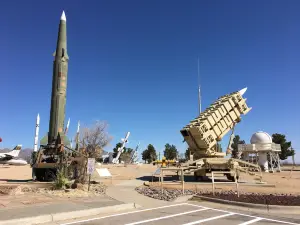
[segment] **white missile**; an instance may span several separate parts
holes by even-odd
[[[78,146],[79,142],[79,137],[80,133],[79,135],[80,127],[80,121],[78,121],[77,130],[75,140],[76,144],[76,148],[80,147]]]
[[[131,132],[127,132],[126,137],[125,138],[121,138],[121,141],[124,143],[129,143],[128,140],[130,133]]]
[[[239,91],[239,92],[242,97],[247,90],[247,87],[244,88]]]
[[[79,133],[80,127],[80,121],[78,121],[77,133]]]
[[[37,152],[38,148],[38,137],[39,133],[40,117],[38,113],[36,120],[35,136],[34,141],[34,152]]]
[[[119,158],[122,153],[124,150],[125,144],[128,143],[128,139],[130,135],[130,131],[129,133],[128,131],[125,137],[126,138],[121,138],[122,143],[123,142],[121,147],[119,148],[118,149],[118,153],[116,157],[114,158],[112,162],[114,163],[118,163]]]
[[[69,128],[70,122],[70,117],[67,123],[67,125],[65,131],[65,136],[67,133]]]

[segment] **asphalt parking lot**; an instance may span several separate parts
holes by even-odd
[[[131,225],[146,224],[177,225],[211,224],[212,225],[246,225],[250,224],[257,225],[268,225],[273,224],[277,225],[282,224],[292,224],[290,225],[300,224],[300,220],[298,223],[294,221],[283,221],[270,218],[264,218],[262,217],[243,214],[237,212],[205,207],[200,204],[194,203],[183,203],[179,204],[170,205],[154,208],[145,209],[122,213],[114,214],[106,216],[87,219],[61,224],[59,225],[72,225],[70,224],[79,225]]]

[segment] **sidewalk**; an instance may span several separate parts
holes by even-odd
[[[109,186],[106,191],[106,194],[113,199],[126,203],[134,203],[146,208],[157,207],[169,204],[171,204],[172,203],[168,202],[151,198],[138,193],[135,189],[137,187],[141,185],[143,185],[144,181],[138,180],[130,180],[119,183],[113,186]]]

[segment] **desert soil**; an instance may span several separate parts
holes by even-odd
[[[244,192],[288,194],[300,194],[300,171],[293,171],[291,174],[290,171],[283,171],[279,173],[263,173],[263,181],[268,184],[272,184],[276,187],[248,186],[240,185],[240,190]],[[120,165],[97,165],[96,168],[107,168],[113,176],[112,182],[109,178],[104,179],[99,177],[96,172],[93,174],[91,179],[102,183],[108,186],[117,184],[125,180],[132,180],[138,178],[148,181],[151,180],[151,175],[158,167],[144,163],[139,165],[126,165],[128,166]],[[0,185],[16,185],[25,184],[37,186],[46,184],[26,182],[31,179],[31,167],[26,165],[27,166],[0,166]],[[204,184],[200,182],[185,182],[185,188],[191,190],[211,190],[211,184]],[[220,184],[216,184],[216,190],[223,191],[235,190],[235,185]],[[246,174],[242,174],[240,179],[244,181],[255,182],[254,177]],[[175,185],[166,184],[164,187],[168,189],[181,189],[181,184]],[[158,186],[158,182],[154,182],[154,186]],[[170,172],[169,175],[174,174],[174,172]]]

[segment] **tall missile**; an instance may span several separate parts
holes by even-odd
[[[67,43],[66,22],[66,18],[65,13],[63,10],[60,20],[56,50],[53,55],[54,56],[53,69],[52,90],[51,103],[50,116],[48,136],[48,144],[52,144],[56,143],[59,139],[65,142],[64,133],[65,107],[66,103],[66,95],[67,81],[68,65],[69,57],[67,53]]]
[[[38,113],[36,120],[35,134],[34,141],[34,152],[37,152],[38,148],[38,137],[39,133],[40,117]]]

